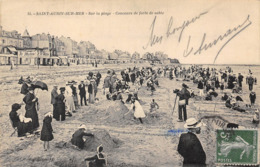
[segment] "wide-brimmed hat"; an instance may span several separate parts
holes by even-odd
[[[69,81],[65,84],[67,85],[71,85],[72,83],[73,82]]]
[[[86,126],[83,124],[82,124],[77,128],[80,129],[86,129]]]
[[[190,128],[197,128],[202,126],[202,123],[197,121],[195,118],[191,118],[187,119],[185,124],[184,127],[185,128],[189,129]]]
[[[53,116],[52,112],[49,112],[44,115],[45,117],[50,116],[48,117],[53,117]]]
[[[31,83],[31,82],[30,78],[26,78],[25,81],[27,83]]]
[[[102,144],[97,147],[97,152],[102,152],[103,151],[103,147]]]

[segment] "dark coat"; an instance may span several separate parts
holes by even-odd
[[[241,82],[242,82],[244,77],[242,76],[244,75],[239,75],[238,77],[238,81]]]
[[[198,85],[198,89],[203,89],[204,87],[203,82],[201,81],[199,81]]]
[[[131,77],[131,82],[134,83],[136,79],[136,77],[135,73],[133,73],[129,76]]]
[[[55,99],[58,95],[57,90],[53,89],[51,93],[51,104],[56,104],[56,99]]]
[[[199,140],[196,135],[190,132],[186,133],[181,135],[178,146],[178,151],[180,155],[184,158],[184,160],[183,164],[205,164],[206,159],[206,155]]]
[[[72,93],[74,96],[78,96],[77,95],[76,87],[72,85],[71,84]]]
[[[43,123],[43,127],[42,127],[40,140],[45,141],[50,141],[54,139],[52,138],[54,138],[52,133],[53,131],[51,123],[52,122],[52,118],[48,116],[44,118]]]
[[[38,128],[39,126],[38,113],[37,115],[36,106],[37,100],[33,102],[32,100],[35,98],[35,95],[30,93],[27,93],[25,97],[23,98],[23,102],[24,101],[26,105],[25,106],[26,111],[25,116],[27,118],[31,118],[32,120],[32,130]]]
[[[109,88],[111,85],[111,76],[106,76],[106,78],[104,80],[103,88]]]
[[[84,147],[84,143],[83,136],[93,136],[92,134],[86,133],[85,134],[84,129],[78,129],[72,136],[71,142],[72,144],[77,146],[81,149],[85,148]]]
[[[221,99],[224,101],[226,101],[228,99],[228,95],[226,93],[224,96],[223,95]]]
[[[57,102],[56,109],[57,114],[55,114],[55,118],[53,114],[53,117],[57,120],[59,120],[60,115],[62,115],[62,121],[65,120],[65,103],[63,102],[65,98],[63,94],[59,94],[56,98],[56,104]]]
[[[184,88],[179,92],[176,94],[179,96],[179,100],[184,100],[185,98],[186,102],[186,105],[188,105],[188,101],[191,96],[189,91],[185,88]]]
[[[130,78],[128,73],[125,74],[126,80],[126,82],[130,82]]]
[[[251,91],[250,96],[249,94],[251,104],[254,104],[256,99],[256,94],[252,92]]]
[[[24,84],[22,85],[20,93],[25,95],[29,92],[28,89],[29,88],[27,84],[26,83],[22,83]]]
[[[17,128],[20,121],[19,117],[17,113],[17,112],[12,110],[9,114],[10,120],[12,121],[12,125],[15,129],[16,126]]]
[[[9,114],[10,119],[13,127],[16,128],[17,128],[18,136],[19,137],[25,136],[26,133],[31,131],[32,127],[31,129],[32,125],[32,122],[25,123],[20,121],[19,117],[16,111],[11,111]]]
[[[89,84],[88,87],[88,92],[89,94],[93,94],[93,84]]]
[[[80,84],[78,87],[79,91],[79,95],[82,96],[86,95],[85,84]]]
[[[247,83],[252,85],[254,82],[255,81],[253,77],[250,76],[249,78],[248,76]]]

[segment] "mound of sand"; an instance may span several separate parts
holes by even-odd
[[[125,120],[124,116],[129,110],[122,102],[118,101],[110,101],[106,100],[99,103],[99,104],[90,108],[90,112],[88,115],[84,114],[83,114],[81,119],[86,120],[86,119],[97,120],[104,123],[110,123],[115,124],[113,123],[120,124],[125,124],[126,118]]]
[[[98,146],[102,145],[105,151],[110,151],[115,148],[118,148],[120,144],[120,141],[117,139],[113,139],[106,130],[98,130],[96,131],[92,131],[92,132],[94,135],[94,137],[87,137],[85,143],[84,149],[88,151],[96,151]]]

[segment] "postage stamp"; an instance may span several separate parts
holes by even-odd
[[[239,129],[228,130],[218,129],[216,135],[216,162],[217,164],[226,165],[257,165],[258,161],[258,131],[256,130],[237,130]]]

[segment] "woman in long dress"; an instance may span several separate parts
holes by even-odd
[[[131,106],[131,110],[134,111],[134,118],[137,119],[135,118],[139,119],[142,124],[143,124],[142,118],[145,118],[146,115],[145,114],[142,107],[137,99],[136,101],[135,98],[132,98],[131,100],[132,104]]]
[[[25,107],[26,112],[25,115],[26,118],[31,118],[32,120],[32,128],[31,126],[32,130],[33,130],[37,129],[39,126],[38,113],[37,115],[36,107],[38,100],[38,99],[34,94],[34,90],[31,86],[29,89],[29,91],[23,99],[24,103],[26,104]]]
[[[66,100],[64,95],[65,91],[65,87],[61,87],[60,89],[60,93],[56,98],[56,107],[57,117],[56,114],[54,118],[58,121],[64,121],[65,119],[65,106]]]
[[[71,113],[76,110],[74,101],[73,96],[73,92],[70,86],[70,84],[67,84],[65,93],[66,105],[69,112]]]

